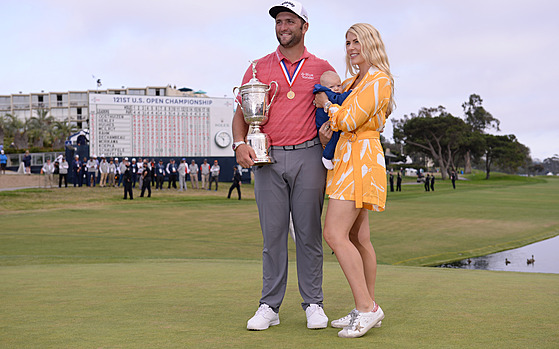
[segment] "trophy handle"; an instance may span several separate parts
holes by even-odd
[[[238,88],[240,87],[234,87],[233,90],[234,100],[241,109],[243,112],[244,114],[244,110],[241,103],[239,103],[236,97],[236,95],[235,91],[240,89]]]
[[[271,81],[270,84],[270,88],[268,89],[271,89],[271,85],[274,84],[275,84],[275,91],[269,103],[266,107],[266,112],[268,112],[271,105],[278,91],[278,83],[275,81]]]

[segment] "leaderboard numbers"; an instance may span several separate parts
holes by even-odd
[[[96,104],[91,113],[90,124],[91,141],[95,146],[96,155],[103,154],[107,156],[124,156],[131,155],[143,157],[204,156],[210,152],[210,107],[202,106],[182,106],[127,104]]]

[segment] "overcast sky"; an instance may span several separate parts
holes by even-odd
[[[365,0],[341,1],[307,0],[302,2],[308,11],[310,28],[306,36],[306,46],[310,52],[328,60],[341,76],[345,77],[344,46],[347,27],[358,22],[367,22],[379,29],[386,46],[395,80],[395,95],[397,107],[391,118],[399,118],[406,114],[415,113],[422,107],[445,106],[454,116],[463,117],[462,103],[474,92],[482,97],[484,107],[501,122],[501,134],[515,134],[520,142],[531,148],[531,155],[542,160],[559,153],[559,41],[559,0],[475,0],[377,1]],[[144,0],[35,0],[2,0],[0,19],[2,48],[0,58],[0,94],[77,91],[97,88],[93,76],[102,79],[103,88],[137,87],[173,85],[206,91],[210,97],[232,97],[232,88],[238,86],[250,60],[260,58],[277,48],[273,21],[267,11],[277,1],[259,0],[236,1]],[[392,125],[389,121],[384,135],[391,139]]]

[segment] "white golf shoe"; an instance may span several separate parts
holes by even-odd
[[[328,318],[325,314],[323,308],[316,304],[311,304],[305,309],[307,320],[307,328],[312,329],[322,329],[328,327]]]
[[[252,318],[248,320],[247,325],[247,330],[266,330],[271,326],[280,325],[279,315],[272,310],[267,304],[261,304],[255,314]]]
[[[351,318],[352,318],[352,313],[357,309],[353,309],[349,314],[341,318],[334,320],[330,323],[333,328],[343,328],[349,326]],[[383,321],[379,321],[378,323],[373,326],[373,328],[380,328]]]
[[[380,321],[384,318],[384,314],[381,308],[375,303],[373,310],[369,312],[360,312],[356,310],[352,311],[352,315],[349,326],[344,328],[338,332],[338,336],[344,338],[354,338],[363,336],[368,330],[372,328]]]

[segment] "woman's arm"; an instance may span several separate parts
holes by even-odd
[[[389,102],[391,91],[390,80],[383,72],[377,73],[374,79],[368,79],[358,86],[359,90],[356,88],[350,98],[341,106],[336,104],[329,107],[329,112],[332,129],[335,131],[342,130],[340,131],[350,132],[355,130],[370,120],[373,122],[373,129],[378,129],[379,131],[383,128],[385,121],[384,113],[380,112],[386,107]]]

